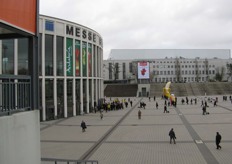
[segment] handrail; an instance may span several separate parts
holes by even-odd
[[[31,108],[31,78],[30,76],[18,75],[0,75],[0,116],[7,115],[11,115],[12,113],[30,110]]]

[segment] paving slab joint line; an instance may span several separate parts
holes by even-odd
[[[219,162],[217,160],[208,148],[204,143],[202,144],[198,144],[194,141],[198,140],[202,140],[195,130],[194,130],[192,126],[187,120],[184,115],[180,115],[182,116],[179,116],[182,121],[184,126],[185,126],[189,133],[196,145],[206,162],[210,164],[219,164]],[[179,114],[180,112],[180,111],[177,107],[176,109]]]
[[[144,98],[141,98],[126,114],[111,128],[102,136],[96,144],[95,144],[81,156],[79,160],[88,160],[89,158],[100,146],[109,136],[118,126],[129,114],[133,111],[142,100]]]
[[[50,127],[55,125],[68,119],[69,118],[63,118],[63,119],[55,121],[55,122],[44,127],[39,130],[42,131]]]

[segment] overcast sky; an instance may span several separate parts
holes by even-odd
[[[88,27],[98,32],[103,38],[104,59],[108,58],[111,49],[190,49],[232,49],[232,0],[40,0],[40,14],[51,16],[71,21]]]

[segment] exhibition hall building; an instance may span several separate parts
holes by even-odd
[[[39,104],[41,120],[42,121],[53,119],[69,117],[91,112],[93,109],[100,101],[103,96],[103,82],[102,73],[103,51],[103,40],[99,33],[89,28],[79,24],[57,18],[40,15],[39,18],[39,36],[38,40],[39,76]],[[17,39],[6,39],[0,40],[0,46],[2,50],[0,54],[0,61],[2,64],[0,67],[0,74],[5,75],[28,75],[29,70],[28,63],[28,42],[29,42],[27,38],[19,38]]]

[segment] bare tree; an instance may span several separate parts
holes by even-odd
[[[196,77],[196,81],[199,82],[199,75],[200,77],[199,71],[199,67],[197,57],[195,60],[195,71]]]
[[[115,82],[118,78],[119,80],[119,74],[121,71],[120,70],[119,63],[115,62],[117,63],[113,62],[109,62],[108,65],[109,66],[103,65],[103,68],[104,66],[107,70],[108,68],[109,74],[109,79],[113,79]]]
[[[232,77],[232,64],[231,63],[227,63],[226,68],[227,66],[227,76],[228,74],[227,80]]]
[[[204,62],[205,66],[205,67],[206,81],[210,80],[209,79],[209,63],[207,57]]]
[[[216,68],[216,71],[215,80],[220,81],[222,81],[224,77],[225,73],[225,67],[223,66],[219,68]]]
[[[175,66],[175,70],[177,82],[180,82],[181,80],[181,71],[180,62],[178,57],[176,57]]]

